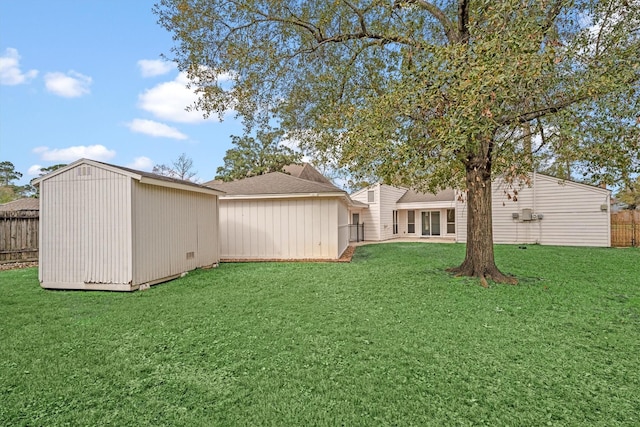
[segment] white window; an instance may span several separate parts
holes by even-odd
[[[398,234],[398,212],[397,210],[393,210],[392,212],[393,230],[393,234]]]
[[[447,209],[447,233],[450,234],[454,234],[455,232],[455,209]]]
[[[374,203],[375,201],[375,192],[373,190],[369,190],[368,193],[368,203]]]
[[[411,210],[407,212],[407,231],[410,235],[415,233],[415,211]]]

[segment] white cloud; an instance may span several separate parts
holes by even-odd
[[[143,77],[152,77],[162,75],[168,73],[176,67],[175,63],[166,61],[158,60],[148,60],[144,59],[137,62],[137,63]]]
[[[177,129],[162,123],[150,120],[140,119],[135,119],[126,124],[131,131],[148,135],[155,137],[162,137],[183,140],[188,139],[188,137]]]
[[[30,166],[27,172],[28,175],[31,176],[39,176],[41,172],[42,166],[37,164]]]
[[[153,114],[155,117],[169,121],[183,123],[196,123],[216,119],[215,115],[205,120],[201,111],[186,111],[185,108],[192,105],[197,101],[198,97],[194,90],[186,87],[189,82],[185,72],[181,72],[173,81],[161,83],[139,95],[139,101],[138,106],[142,109]]]
[[[90,86],[92,82],[92,78],[76,72],[74,71],[70,71],[66,74],[58,72],[48,73],[44,76],[46,88],[50,92],[59,96],[70,98],[83,96],[90,93]]]
[[[102,145],[92,145],[88,146],[73,146],[61,149],[54,149],[44,146],[38,147],[33,149],[33,152],[39,155],[41,160],[55,162],[70,162],[75,161],[81,158],[85,158],[100,161],[106,161],[112,158],[116,155],[116,151],[108,149]]]
[[[38,72],[37,70],[30,70],[26,72],[22,72],[19,63],[21,58],[16,49],[12,48],[6,48],[4,55],[0,56],[0,84],[5,85],[17,85],[25,83],[37,76]]]
[[[162,83],[150,89],[139,95],[139,107],[144,110],[149,112],[160,119],[184,123],[194,123],[204,121],[201,111],[186,111],[185,108],[191,105],[197,100],[197,96],[192,89],[187,88],[188,81],[185,73],[180,73],[175,80],[168,82]]]
[[[150,158],[143,156],[139,157],[136,157],[133,162],[128,164],[127,167],[138,170],[147,171],[151,171],[153,167],[153,162]]]

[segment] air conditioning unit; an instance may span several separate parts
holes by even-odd
[[[532,216],[532,209],[528,209],[522,209],[521,213],[521,217],[522,221],[530,221],[533,219]]]

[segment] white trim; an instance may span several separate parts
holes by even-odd
[[[151,177],[142,176],[137,180],[142,184],[152,185],[156,186],[176,189],[206,194],[215,195],[221,196],[225,194],[223,191],[213,189],[213,188],[190,185],[172,181],[167,181],[160,179],[151,178]],[[135,177],[131,177],[135,179]]]
[[[43,176],[33,180],[33,185],[39,185],[42,181],[47,180],[61,174],[66,172],[74,168],[79,165],[86,164],[103,169],[122,175],[130,177],[134,179],[140,180],[141,175],[131,173],[122,169],[88,159],[80,159],[78,160],[58,169]]]
[[[226,195],[220,196],[220,200],[250,200],[273,199],[284,199],[299,198],[322,197],[331,197],[342,198],[347,196],[341,193],[289,193],[287,194],[266,194],[244,195]]]
[[[396,203],[397,209],[400,210],[415,210],[422,209],[420,210],[441,209],[446,209],[455,208],[456,202],[452,200],[452,201],[421,202],[400,203]]]

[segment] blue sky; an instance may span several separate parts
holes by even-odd
[[[155,0],[0,0],[0,161],[11,161],[22,175],[21,185],[38,176],[39,168],[61,163],[69,163],[83,157],[148,171],[156,164],[169,164],[183,153],[192,158],[198,178],[203,181],[212,179],[226,152],[231,146],[231,135],[242,135],[243,128],[230,112],[222,123],[215,118],[204,120],[199,112],[188,113],[184,110],[196,97],[185,88],[186,80],[171,63],[163,62],[160,55],[170,53],[173,42],[169,33],[157,24],[157,17],[151,12]]]

